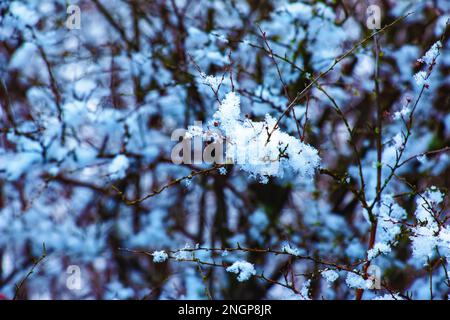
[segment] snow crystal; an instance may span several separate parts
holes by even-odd
[[[386,254],[390,252],[391,252],[391,247],[388,245],[387,244],[378,242],[378,243],[375,244],[373,248],[368,251],[368,260],[371,260],[380,254]]]
[[[426,265],[428,258],[432,257],[432,256],[436,247],[442,250],[445,255],[449,250],[449,243],[447,240],[447,229],[439,227],[434,214],[435,207],[440,204],[443,200],[444,195],[435,187],[431,187],[421,196],[417,198],[415,216],[420,225],[411,229],[412,233],[410,237],[412,243],[413,257]]]
[[[190,179],[186,179],[182,181],[182,184],[187,188],[191,187],[192,183],[192,179],[188,178]]]
[[[339,275],[336,271],[332,270],[324,270],[321,274],[322,276],[327,282],[332,283],[338,279]]]
[[[286,245],[282,247],[282,251],[295,256],[300,256],[301,254],[301,253],[300,249],[296,248],[293,248],[289,246],[291,245]]]
[[[193,253],[188,250],[192,248],[191,247],[188,243],[186,243],[184,248],[179,250],[173,254],[176,260],[180,261],[181,260],[186,260],[191,258]]]
[[[225,271],[237,274],[238,274],[237,280],[241,282],[248,280],[251,276],[256,274],[256,272],[254,268],[254,265],[248,262],[244,261],[236,261],[230,266]]]
[[[441,41],[436,41],[438,42],[434,43],[432,47],[427,51],[423,57],[418,59],[419,62],[424,63],[427,65],[432,65],[433,63],[436,59],[439,54],[439,50],[442,48],[442,44]]]
[[[227,142],[226,151],[226,155],[227,161],[231,161],[239,165],[240,168],[254,177],[260,177],[259,181],[266,184],[269,176],[283,176],[283,168],[290,168],[302,177],[311,177],[318,166],[320,159],[316,149],[302,142],[298,139],[283,132],[278,127],[274,129],[276,125],[276,120],[266,113],[265,121],[255,122],[248,119],[240,119],[240,97],[233,92],[229,92],[226,96],[214,116],[224,133]]]
[[[439,204],[443,201],[443,194],[437,189],[431,187],[424,193],[423,197],[418,197],[416,201],[416,210],[415,215],[418,220],[422,222],[426,223],[431,226],[431,225],[436,226],[435,218],[432,213],[433,208],[430,206],[435,206]]]
[[[429,203],[438,205],[439,204],[443,201],[444,195],[443,193],[434,186],[433,186],[429,188],[426,193],[426,197]]]
[[[409,107],[405,106],[404,105],[400,111],[398,111],[394,112],[394,117],[393,115],[394,120],[398,120],[407,116],[410,112],[411,111]]]
[[[230,129],[231,129],[235,123],[235,121],[239,119],[240,115],[240,97],[233,92],[229,92],[226,96],[219,107],[217,112],[215,113],[214,117],[218,119],[222,122],[222,126],[226,129],[229,125]]]
[[[428,66],[428,71],[423,71],[425,70],[420,71],[414,75],[414,78],[417,84],[417,85],[422,86],[427,84],[426,81],[428,78],[431,72],[433,65],[435,62],[439,53],[439,51],[442,47],[442,42],[438,41],[427,51],[423,57],[416,60]]]
[[[160,263],[166,261],[168,258],[168,254],[164,251],[154,251],[152,254],[153,258],[153,262],[158,263]]]
[[[427,258],[432,257],[433,251],[437,244],[437,239],[434,235],[433,231],[426,227],[418,227],[414,229],[414,235],[411,236],[413,253],[414,257],[426,263]]]
[[[198,136],[218,142],[226,141],[226,147],[225,158],[217,162],[237,164],[240,169],[248,173],[250,177],[255,179],[261,183],[267,183],[270,177],[283,177],[285,169],[290,169],[303,178],[311,178],[319,164],[320,158],[316,149],[302,142],[298,139],[281,131],[276,120],[266,113],[264,121],[254,122],[247,118],[241,119],[240,98],[235,92],[230,92],[225,97],[214,114],[213,129],[204,130],[201,126],[189,126],[185,138],[189,139]]]
[[[373,285],[372,281],[368,279],[366,281],[364,278],[357,274],[352,272],[348,272],[348,274],[346,280],[347,285],[351,288],[360,289],[370,289]]]
[[[407,215],[405,210],[395,202],[393,196],[388,194],[382,196],[380,203],[380,206],[375,206],[374,213],[378,218],[377,238],[377,242],[387,244],[395,241],[396,236],[401,232],[400,222],[405,219]]]
[[[202,82],[202,83],[210,87],[214,90],[217,90],[222,83],[223,79],[222,77],[218,77],[204,74],[204,73],[201,74]]]
[[[303,284],[301,291],[300,289],[300,294],[304,300],[311,300],[309,296],[309,292],[311,281],[312,280],[306,280]]]
[[[424,85],[426,82],[427,76],[427,72],[425,71],[420,71],[414,75],[414,78],[417,85],[420,86]]]

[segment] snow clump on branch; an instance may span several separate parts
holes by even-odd
[[[269,177],[283,177],[285,169],[290,169],[303,178],[311,178],[320,162],[320,158],[316,149],[294,137],[280,130],[276,119],[266,114],[264,120],[258,122],[241,117],[240,98],[235,92],[229,92],[220,104],[218,109],[214,115],[213,126],[219,129],[220,134],[212,134],[211,130],[205,131],[200,128],[201,132],[196,132],[191,128],[188,132],[188,137],[197,136],[214,137],[215,143],[226,141],[226,150],[225,155],[226,163],[232,163],[262,183],[267,183]]]
[[[250,263],[245,261],[236,261],[230,266],[225,271],[237,274],[237,280],[241,282],[248,280],[251,276],[256,274],[256,272],[253,264]]]

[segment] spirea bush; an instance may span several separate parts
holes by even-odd
[[[362,1],[141,0],[80,0],[70,6],[63,0],[0,1],[0,296],[11,299],[374,299],[378,300],[449,299],[450,236],[448,188],[450,184],[450,104],[449,1],[376,1],[369,6]]]

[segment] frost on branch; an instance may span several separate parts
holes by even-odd
[[[248,280],[252,276],[256,274],[256,272],[253,264],[250,263],[245,261],[236,261],[230,266],[225,271],[237,274],[237,280],[241,282]]]
[[[417,85],[420,86],[424,85],[426,82],[428,75],[426,71],[420,71],[414,75],[414,80],[415,80]]]
[[[357,274],[352,272],[348,272],[348,274],[346,280],[347,285],[351,288],[358,289],[370,289],[373,285],[373,284],[372,280],[368,279],[365,280],[363,277]]]
[[[285,245],[282,247],[282,251],[292,255],[295,256],[300,256],[302,254],[301,250],[297,248],[293,248],[289,245]]]
[[[418,86],[422,86],[427,84],[427,81],[436,62],[436,60],[440,53],[440,49],[442,48],[442,43],[438,40],[425,54],[423,57],[418,59],[417,61],[424,64],[426,68],[428,69],[417,72],[414,76],[414,78]]]
[[[372,260],[373,259],[377,256],[381,254],[386,254],[391,252],[391,247],[388,245],[384,243],[376,243],[373,248],[368,251],[368,260]]]
[[[391,246],[397,243],[397,237],[401,232],[401,224],[407,215],[405,210],[395,202],[391,194],[382,195],[379,206],[375,206],[374,213],[378,218],[377,233],[377,238],[374,247],[367,252],[368,259],[371,260],[381,254],[386,254],[391,252]]]
[[[229,92],[214,115],[214,122],[219,127],[222,134],[222,138],[226,141],[226,160],[231,161],[236,164],[243,170],[247,172],[250,176],[258,178],[260,182],[266,183],[269,177],[283,177],[285,170],[292,170],[301,177],[306,178],[311,178],[319,164],[320,158],[316,149],[302,142],[298,139],[282,131],[278,128],[276,119],[266,113],[264,121],[257,122],[246,118],[241,118],[240,98],[235,92]]]
[[[160,263],[166,261],[168,258],[168,254],[164,251],[155,251],[152,253],[153,257],[153,262],[158,263]]]
[[[442,45],[441,41],[436,41],[438,42],[434,43],[432,47],[427,51],[423,57],[418,59],[418,61],[427,65],[432,65],[436,59],[439,54],[439,52],[442,47]]]
[[[223,80],[222,78],[210,75],[207,75],[203,73],[201,75],[201,83],[210,87],[215,91],[217,91],[221,84],[222,84]]]
[[[339,275],[336,271],[332,270],[323,270],[321,274],[324,279],[329,283],[332,283],[338,279]]]
[[[309,295],[310,288],[311,282],[312,281],[308,279],[303,283],[302,288],[300,292],[300,294],[303,300],[311,300],[311,299]]]
[[[450,230],[448,226],[442,226],[439,220],[438,207],[442,202],[445,196],[436,187],[431,187],[422,195],[417,198],[415,215],[418,225],[412,228],[412,235],[410,236],[412,243],[413,253],[413,257],[423,264],[427,263],[428,259],[432,257],[436,249],[444,256],[449,257],[450,255]]]

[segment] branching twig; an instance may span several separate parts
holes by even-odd
[[[214,167],[202,170],[197,171],[193,171],[188,175],[177,179],[172,181],[160,188],[140,198],[132,200],[128,200],[124,192],[120,190],[113,184],[112,187],[118,194],[124,202],[128,205],[135,205],[140,203],[146,200],[159,194],[166,189],[170,187],[178,184],[185,180],[191,179],[196,176],[205,174],[217,170],[224,165],[215,165]]]
[[[312,77],[311,81],[302,91],[298,92],[296,96],[289,104],[284,111],[280,116],[268,136],[268,142],[270,139],[270,137],[277,128],[280,122],[290,111],[297,103],[301,99],[305,96],[308,91],[322,78],[334,69],[334,67],[347,57],[354,53],[358,48],[374,37],[378,34],[382,33],[386,30],[400,21],[404,19],[414,12],[411,12],[395,20],[391,23],[378,30],[362,40],[356,44],[348,51],[339,57],[334,60],[330,67],[323,72],[319,73],[318,77]]]
[[[14,300],[16,300],[18,296],[20,290],[25,283],[31,276],[40,263],[46,258],[47,254],[45,243],[43,243],[43,252],[41,256],[35,261],[32,267],[26,275],[20,282],[16,287],[15,293],[13,299]]]

